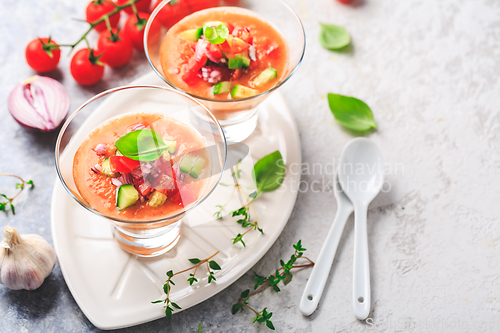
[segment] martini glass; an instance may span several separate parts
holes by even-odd
[[[228,142],[240,142],[247,138],[256,129],[259,106],[270,94],[280,88],[297,70],[303,58],[305,50],[305,32],[299,17],[287,3],[281,0],[246,0],[236,1],[214,1],[224,6],[244,8],[250,10],[255,15],[272,25],[277,31],[281,33],[288,45],[287,52],[289,57],[285,68],[286,73],[278,83],[270,89],[252,97],[224,100],[197,96],[174,85],[164,74],[168,69],[162,68],[160,60],[160,49],[163,38],[168,31],[168,27],[163,26],[160,13],[165,6],[170,6],[169,1],[165,1],[158,5],[151,15],[145,28],[144,40],[145,52],[149,62],[156,73],[170,86],[197,99],[212,112],[221,124]],[[188,8],[183,14],[191,14],[193,10]]]
[[[182,219],[212,193],[219,182],[226,163],[227,147],[223,131],[217,120],[202,104],[185,94],[167,87],[143,85],[115,88],[101,93],[91,98],[70,115],[62,127],[56,143],[55,156],[57,173],[64,188],[81,206],[92,213],[94,217],[102,219],[102,223],[111,223],[113,236],[120,246],[127,252],[144,257],[153,257],[165,253],[174,247],[181,236]],[[82,143],[94,129],[113,118],[136,113],[151,113],[160,115],[187,126],[203,140],[209,162],[205,168],[209,168],[200,191],[195,201],[190,200],[167,215],[150,217],[139,219],[126,219],[121,215],[113,214],[89,203],[80,193],[75,183],[74,172],[75,155]],[[203,121],[199,121],[202,114]]]

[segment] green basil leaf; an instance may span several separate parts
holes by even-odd
[[[204,32],[204,35],[207,40],[212,44],[220,44],[224,43],[227,38],[229,34],[228,28],[224,25],[220,24],[222,25],[220,25],[216,27],[207,27]]]
[[[326,24],[320,23],[321,27],[319,38],[320,44],[325,48],[330,50],[334,50],[342,48],[350,44],[351,39],[349,34],[346,29],[340,26],[331,24]]]
[[[283,183],[285,176],[286,170],[281,153],[278,151],[276,151],[260,159],[254,166],[254,171],[255,179],[257,186],[259,192],[262,191],[266,192],[275,190]]]
[[[116,148],[125,156],[131,159],[141,161],[153,161],[160,157],[168,147],[160,136],[156,131],[149,129],[142,129],[140,130],[136,130],[125,135],[119,138],[115,143]]]
[[[328,93],[328,100],[329,106],[336,120],[340,122],[342,125],[351,130],[359,132],[365,132],[374,129],[378,127],[375,121],[371,110],[366,103],[356,98],[335,94]]]

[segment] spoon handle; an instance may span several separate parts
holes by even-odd
[[[336,252],[344,227],[348,218],[353,211],[352,206],[343,205],[339,205],[334,221],[331,227],[315,264],[313,267],[310,277],[307,283],[301,299],[299,308],[302,314],[309,317],[316,309],[324,289]]]
[[[353,275],[353,311],[357,319],[362,320],[366,319],[369,316],[371,300],[370,293],[370,283],[369,260],[368,248],[367,229],[367,206],[356,205],[355,210],[354,239],[354,252]]]

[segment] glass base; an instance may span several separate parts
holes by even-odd
[[[252,134],[255,129],[257,125],[258,116],[258,112],[255,112],[253,116],[246,120],[237,124],[233,124],[225,125],[224,121],[220,121],[222,127],[226,138],[227,142],[242,142]]]
[[[115,239],[123,250],[129,253],[142,257],[155,257],[164,254],[174,248],[180,238],[182,220],[180,220],[164,227],[151,230],[134,230],[130,228],[125,228],[112,224],[112,232]]]

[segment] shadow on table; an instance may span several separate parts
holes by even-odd
[[[61,289],[61,282],[59,278],[53,274],[51,274],[38,289],[32,291],[22,290],[10,290],[6,292],[5,296],[9,303],[13,305],[20,317],[28,319],[40,319],[47,316],[58,302],[59,296]]]
[[[52,131],[48,132],[43,132],[27,131],[27,137],[34,148],[35,147],[38,151],[47,150],[54,151],[58,135],[62,125],[62,123],[59,127]]]

